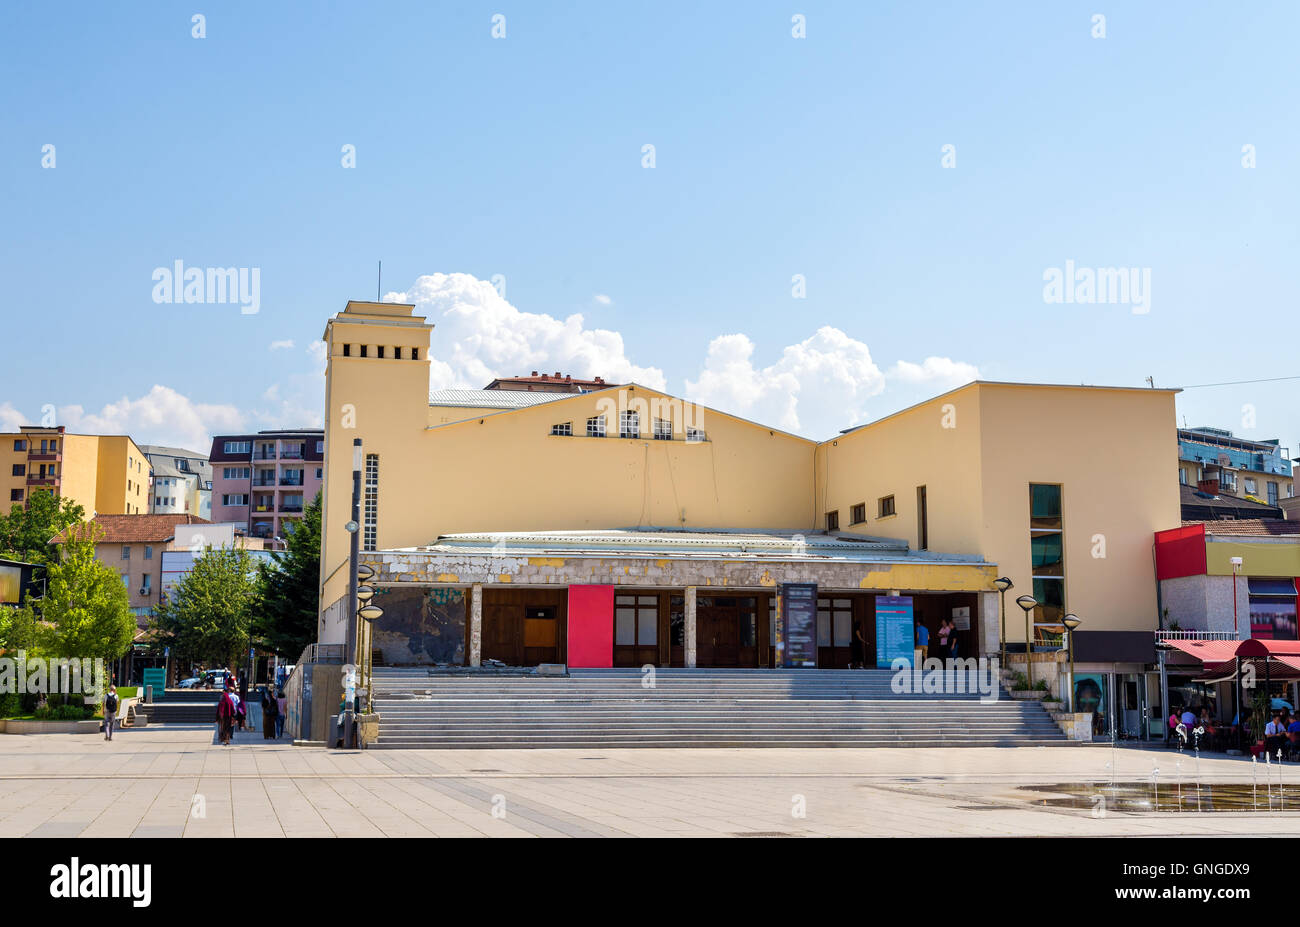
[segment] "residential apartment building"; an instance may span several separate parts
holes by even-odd
[[[128,436],[68,434],[64,427],[22,426],[18,432],[0,435],[0,499],[10,504],[24,504],[34,490],[44,489],[81,504],[88,514],[145,514],[149,508],[149,465],[141,448]]]
[[[1181,484],[1196,487],[1211,495],[1228,495],[1275,506],[1283,499],[1294,496],[1293,468],[1288,449],[1281,446],[1278,439],[1256,441],[1234,437],[1231,431],[1210,427],[1178,428],[1179,466],[1179,480]]]
[[[153,482],[150,497],[150,514],[194,514],[202,518],[211,519],[212,469],[206,455],[186,449],[165,446],[143,445],[142,449],[153,471]]]
[[[324,464],[324,439],[322,429],[265,430],[254,434],[216,436],[209,457],[212,468],[212,512],[214,521],[245,524],[251,536],[278,542],[283,539],[321,488]]]
[[[943,617],[955,620],[962,655],[995,654],[1003,634],[1023,651],[1026,637],[1044,651],[1059,647],[1062,617],[1071,612],[1083,617],[1079,670],[1136,675],[1150,668],[1158,611],[1151,547],[1154,532],[1180,522],[1179,491],[1167,475],[1176,460],[1174,390],[976,382],[824,441],[810,440],[634,384],[577,394],[493,389],[428,392],[431,326],[408,305],[353,301],[327,324],[326,463],[320,642],[348,642],[346,591],[354,439],[361,438],[363,559],[372,566],[385,614],[374,626],[374,643],[388,662],[564,662],[576,666],[640,665],[765,667],[787,661],[795,642],[782,638],[781,601],[797,587],[815,586],[815,642],[809,666],[846,667],[855,630],[865,637],[867,663],[887,666],[900,647],[910,656],[914,622],[935,631]],[[1004,618],[995,579],[1002,575],[1039,602],[1027,619],[1018,608]],[[1112,477],[1116,447],[1145,464],[1118,485]],[[1079,447],[1080,431],[1099,438]]]
[[[147,626],[147,618],[158,603],[163,583],[162,552],[170,544],[191,545],[198,542],[193,534],[209,523],[192,515],[122,515],[98,514],[91,520],[103,533],[96,545],[96,559],[116,570],[128,592],[129,605],[141,631]],[[65,535],[61,534],[54,537],[54,543],[60,543]]]
[[[520,376],[495,379],[485,387],[486,390],[529,391],[566,393],[576,393],[589,392],[619,385],[607,383],[600,376],[589,379],[576,378],[571,375],[563,375],[557,371],[553,375],[541,374],[533,370],[530,376]]]

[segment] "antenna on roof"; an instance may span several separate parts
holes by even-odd
[[[378,269],[377,292],[376,302],[381,302],[382,278],[382,259],[378,263]]]
[[[1153,377],[1149,376],[1145,378],[1150,388],[1154,388]]]

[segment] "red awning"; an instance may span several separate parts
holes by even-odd
[[[1237,655],[1238,647],[1244,642],[1236,640],[1174,639],[1167,639],[1165,643],[1190,655],[1206,664],[1215,664],[1230,661]]]

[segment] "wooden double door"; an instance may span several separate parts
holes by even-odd
[[[512,666],[534,666],[541,663],[565,663],[567,629],[566,598],[564,591],[523,589],[485,589],[483,593],[481,655],[483,660],[496,659]]]
[[[759,667],[758,610],[758,598],[754,596],[698,596],[696,608],[697,667]]]

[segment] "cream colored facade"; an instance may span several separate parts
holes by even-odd
[[[32,491],[39,489],[51,490],[82,505],[88,514],[143,514],[149,511],[150,467],[141,450],[130,437],[69,434],[56,427],[24,427],[19,432],[0,434],[0,504],[24,503]]]
[[[1156,628],[1156,585],[1151,556],[1154,531],[1180,525],[1179,487],[1165,476],[1176,462],[1174,391],[976,382],[818,445],[818,511],[839,511],[841,530],[870,536],[900,538],[919,545],[918,487],[925,486],[929,549],[980,555],[1016,584],[1007,601],[1032,591],[1029,484],[1061,485],[1066,611],[1081,615],[1088,630],[1128,630]],[[1008,617],[1008,639],[1024,640],[1022,613],[1016,608]],[[879,499],[893,495],[896,515],[880,518]],[[851,525],[851,507],[865,502],[867,522]]]
[[[926,547],[968,567],[931,564],[862,578],[860,588],[934,588],[980,593],[980,603],[994,601],[992,577],[1008,575],[1017,585],[1007,600],[1031,590],[1029,483],[1062,486],[1067,608],[1081,615],[1091,631],[1156,628],[1156,585],[1151,555],[1153,532],[1180,523],[1178,487],[1168,478],[1177,461],[1173,391],[974,383],[820,444],[632,384],[508,411],[430,406],[428,395],[431,325],[409,305],[352,302],[327,324],[326,459],[322,564],[322,642],[334,641],[340,632],[324,613],[345,595],[354,438],[363,438],[363,454],[376,457],[374,533],[362,549],[390,550],[431,544],[441,535],[476,532],[579,531],[641,527],[705,530],[823,532],[828,512],[838,513],[838,534],[920,541],[917,487],[926,487]],[[639,411],[639,437],[618,437],[623,411]],[[586,438],[587,419],[605,414],[606,438]],[[1007,639],[1023,640],[1021,612],[1013,607]],[[654,439],[656,417],[672,421],[672,440]],[[879,499],[893,495],[895,514],[880,516]],[[854,524],[852,507],[866,505],[866,519]],[[573,436],[553,435],[553,426],[569,423]]]

